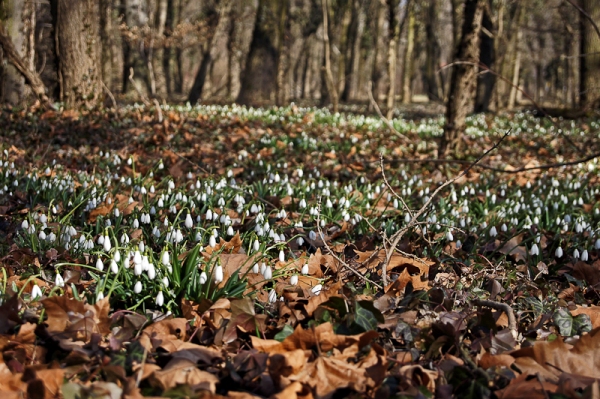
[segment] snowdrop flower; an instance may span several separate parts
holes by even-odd
[[[186,216],[185,223],[184,223],[186,228],[188,228],[188,229],[193,227],[193,221],[191,216],[192,215],[188,213]]]
[[[162,254],[161,259],[161,263],[165,266],[170,266],[170,258],[169,253],[168,251],[164,251]]]
[[[255,239],[253,243],[253,247],[255,251],[259,251],[260,247],[260,244],[258,239]]]
[[[321,284],[317,284],[316,286],[312,287],[311,291],[316,295],[319,295],[323,288]]]
[[[304,264],[302,267],[301,272],[301,274],[306,275],[309,273],[309,268],[308,264]]]
[[[506,224],[504,222],[501,227],[501,231],[504,232],[506,232],[508,229]]]
[[[580,254],[577,248],[576,248],[573,253],[573,257],[576,259],[578,259],[580,256]]]
[[[581,260],[585,262],[588,261],[588,253],[587,249],[584,249],[581,254]]]
[[[492,226],[490,229],[489,233],[490,237],[494,237],[498,234],[495,226]]]
[[[103,300],[104,298],[104,294],[101,292],[99,292],[96,297],[96,302],[99,302]]]
[[[40,240],[45,240],[47,237],[44,231],[42,230],[41,229],[38,236]]]
[[[58,287],[63,288],[65,284],[63,277],[58,273],[57,272],[55,279],[55,285]]]
[[[263,276],[265,280],[269,280],[272,279],[272,270],[270,266],[266,266],[266,267],[263,273]]]
[[[530,255],[535,256],[535,255],[539,255],[539,249],[536,243],[533,243],[533,244],[530,250]]]
[[[462,247],[462,243],[461,240],[457,240],[456,243],[456,249],[460,249]]]
[[[234,231],[232,226],[229,226],[226,232],[226,233],[228,236],[232,236],[235,235]]]
[[[555,253],[555,257],[560,258],[563,256],[563,250],[560,246],[556,248]]]
[[[119,262],[121,259],[121,255],[119,250],[116,250],[114,254],[113,253],[113,258],[115,262]]]
[[[279,254],[279,261],[283,263],[285,262],[285,254],[283,250],[284,249],[280,249]]]
[[[269,293],[268,299],[270,303],[275,303],[277,300],[277,294],[275,290],[273,288]]]
[[[156,304],[158,307],[162,307],[164,304],[164,295],[162,291],[159,291],[156,298]]]
[[[29,228],[29,224],[27,220],[26,219],[21,223],[21,227],[23,230],[27,230]]]
[[[201,285],[205,283],[206,283],[207,279],[207,275],[204,271],[200,274],[200,278],[199,281]]]
[[[215,269],[214,275],[214,279],[215,283],[219,283],[223,281],[224,276],[223,275],[223,269],[221,265],[217,265]]]
[[[96,262],[96,267],[99,271],[103,271],[104,269],[104,265],[102,260],[100,259],[102,258],[98,258]]]
[[[118,273],[119,268],[117,263],[113,258],[110,263],[110,268],[111,272],[115,274]]]
[[[298,237],[298,239],[296,241],[298,246],[302,246],[304,244],[304,240],[303,237]]]
[[[138,294],[141,293],[143,287],[141,281],[139,280],[135,283],[134,288],[134,293]]]
[[[156,277],[156,271],[153,264],[149,264],[148,267],[147,273],[148,277],[150,280],[154,280]]]
[[[449,241],[453,241],[454,239],[453,235],[451,231],[448,231],[446,235],[447,240]]]
[[[105,234],[104,238],[103,247],[106,252],[108,252],[111,250],[112,246],[109,238],[108,235]]]
[[[298,275],[292,275],[290,279],[290,284],[294,286],[298,284]]]
[[[42,297],[42,293],[40,288],[37,284],[33,286],[31,293],[31,299],[34,300],[38,299]]]
[[[594,247],[596,248],[594,249],[600,249],[600,238],[599,238],[597,239],[596,239]]]
[[[209,239],[209,246],[213,248],[216,246],[216,240],[214,236],[215,235],[211,235]]]
[[[252,269],[252,271],[254,274],[258,274],[259,270],[259,266],[258,263],[255,263]]]

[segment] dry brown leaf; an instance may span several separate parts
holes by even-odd
[[[523,240],[524,233],[514,236],[501,247],[498,251],[503,254],[513,256],[516,262],[525,261],[527,258],[527,248],[520,245]]]
[[[108,315],[110,307],[107,297],[93,306],[80,301],[63,296],[55,296],[44,299],[42,302],[47,315],[48,332],[56,337],[65,338],[88,342],[93,333],[107,334],[110,333],[110,319]]]
[[[182,358],[174,358],[165,366],[163,370],[155,370],[149,378],[150,383],[164,390],[176,387],[178,384],[189,385],[194,391],[207,390],[214,394],[216,390],[216,384],[220,381],[216,376],[208,372],[201,370],[197,367],[196,363],[188,359]]]
[[[435,392],[435,382],[438,377],[438,372],[433,370],[426,369],[419,365],[405,365],[400,368],[399,373],[405,381],[408,381],[411,387],[417,387],[424,386],[431,392]]]
[[[582,314],[589,315],[593,330],[600,327],[600,306],[596,306],[586,307],[579,306],[575,309],[570,311],[573,317]]]

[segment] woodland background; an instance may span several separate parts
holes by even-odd
[[[32,91],[70,106],[94,106],[100,103],[146,101],[224,103],[234,102],[255,105],[283,105],[293,101],[302,104],[333,106],[336,111],[338,102],[369,104],[369,86],[389,117],[398,103],[428,102],[443,104],[453,97],[451,83],[464,60],[479,64],[468,98],[469,111],[496,111],[534,102],[542,107],[590,109],[600,96],[600,34],[594,21],[600,21],[600,4],[595,0],[288,0],[0,0],[0,25],[4,52],[0,51],[0,103],[18,105],[32,99]],[[472,54],[460,53],[465,19],[475,18],[476,40]],[[23,65],[16,67],[6,46],[10,40]]]

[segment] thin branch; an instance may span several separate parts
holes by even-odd
[[[342,265],[346,268],[350,270],[358,277],[363,280],[368,282],[379,289],[384,288],[379,284],[363,275],[339,257],[329,246],[326,241],[320,225],[321,205],[320,197],[317,206],[317,218],[316,222],[318,234],[318,237],[322,240],[327,251]]]
[[[134,79],[134,70],[131,66],[130,69],[130,73],[128,77],[129,80],[136,91],[146,106],[150,106],[150,102],[142,92],[140,88],[137,83]]]
[[[489,300],[484,300],[476,299],[471,301],[474,305],[479,306],[491,308],[500,311],[504,312],[507,316],[508,320],[508,327],[514,339],[517,339],[518,335],[518,331],[516,319],[513,309],[509,305],[505,303],[497,302]]]
[[[478,164],[472,166],[475,168],[479,168],[501,173],[512,174],[516,174],[536,170],[545,170],[568,166],[574,166],[600,157],[600,152],[597,152],[580,159],[572,161],[562,162],[529,167],[523,167],[511,170],[502,169],[483,164]],[[472,163],[472,161],[447,159],[428,158],[422,159],[410,159],[398,158],[396,159],[388,160],[388,162],[413,163],[432,163],[453,164],[468,165]],[[370,163],[374,163],[377,161],[373,161]]]
[[[583,9],[577,4],[575,3],[571,0],[565,0],[575,8],[588,20],[595,30],[600,40],[600,29],[591,16]]]
[[[372,105],[376,111],[378,115],[387,126],[390,130],[393,133],[400,138],[405,142],[411,141],[404,135],[397,130],[395,128],[390,120],[385,117],[382,113],[380,108],[374,98],[372,91],[372,81],[370,81],[368,85],[368,92],[370,101]]]
[[[418,222],[418,218],[423,215],[437,194],[446,187],[465,175],[482,159],[499,146],[502,141],[510,134],[511,130],[508,130],[491,148],[486,151],[476,160],[458,175],[442,184],[442,185],[435,190],[427,201],[414,215],[406,226],[394,234],[390,239],[392,243],[386,254],[386,258],[382,266],[382,277],[384,286],[387,286],[387,267],[397,246],[404,234]]]

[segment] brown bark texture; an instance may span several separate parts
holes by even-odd
[[[466,0],[464,7],[464,16],[461,39],[458,44],[455,57],[446,112],[446,121],[439,151],[439,156],[447,156],[461,152],[462,136],[466,126],[466,117],[470,111],[470,107],[477,81],[477,77],[479,57],[479,36],[481,29],[484,5],[483,0]]]
[[[100,64],[99,51],[100,39],[98,21],[99,23],[99,13],[97,2],[93,0],[55,0],[55,24],[56,50],[59,60],[58,65],[61,99],[67,106],[72,108],[82,106],[91,108],[97,105],[103,92],[100,80]]]

